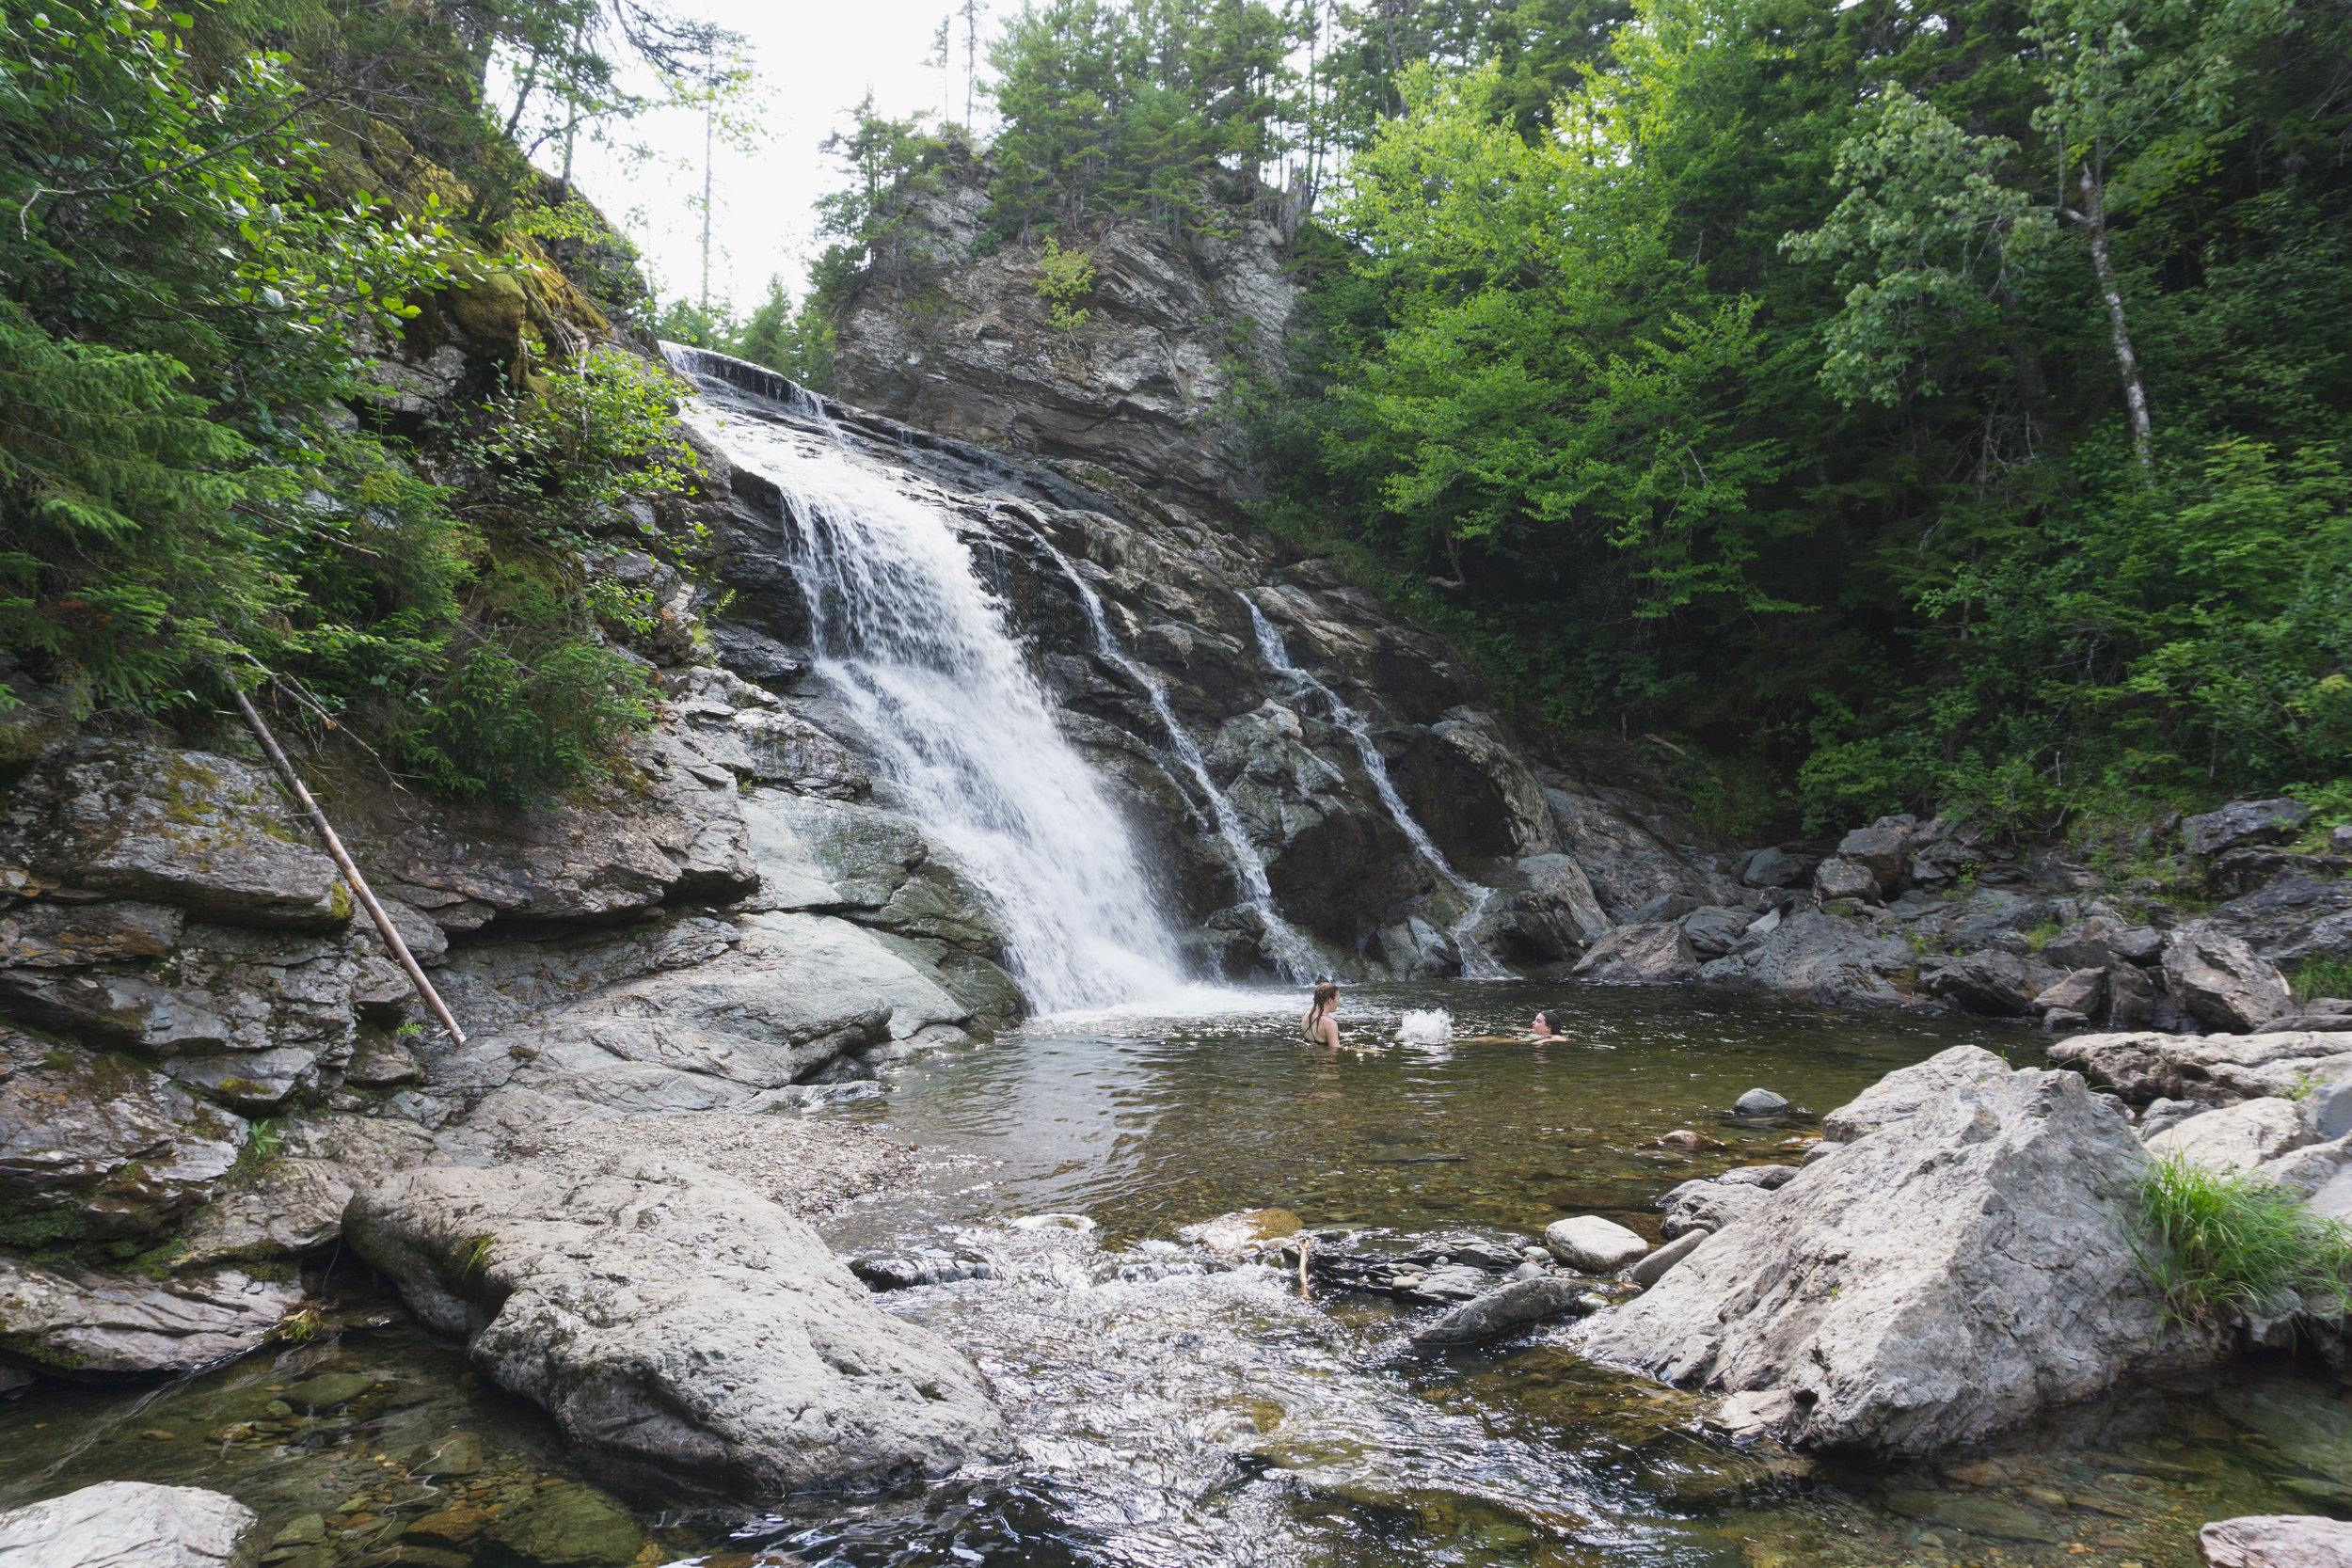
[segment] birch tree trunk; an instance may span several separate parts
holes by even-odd
[[[2130,415],[2137,460],[2144,472],[2152,468],[2151,422],[2146,393],[2127,327],[2125,309],[2109,254],[2103,202],[2103,189],[2090,164],[2083,166],[2079,180],[2084,204],[2082,214],[2100,290],[2107,310],[2115,353]]]

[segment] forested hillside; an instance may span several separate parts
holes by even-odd
[[[1507,695],[1557,726],[1661,737],[1734,822],[1799,809],[1818,825],[1902,807],[1965,802],[2030,829],[2281,788],[2344,806],[2352,721],[2352,493],[2343,467],[2352,418],[2351,11],[2286,0],[2066,0],[1917,7],[1883,0],[1645,0],[1642,5],[1392,1],[1334,9],[1047,0],[1026,6],[1000,37],[989,243],[1043,235],[1071,251],[1109,220],[1197,230],[1313,204],[1295,246],[1313,301],[1293,378],[1256,387],[1247,408],[1279,494],[1266,520],[1295,540],[1347,550],[1370,578],[1475,650]],[[944,144],[866,112],[858,119],[861,191],[836,222],[835,269],[854,263],[891,221],[887,181],[922,182]]]
[[[648,105],[614,84],[629,60],[688,97],[723,86],[689,69],[722,40],[709,28],[643,10],[544,0],[390,8],[325,0],[232,0],[169,10],[151,0],[0,2],[0,644],[83,713],[149,714],[204,729],[230,686],[274,682],[290,719],[344,735],[444,794],[525,802],[575,777],[608,737],[650,718],[645,676],[617,646],[653,630],[657,608],[595,569],[630,522],[620,503],[676,491],[691,463],[666,423],[673,394],[645,361],[610,346],[609,328],[644,299],[627,247],[567,185],[532,168]]]

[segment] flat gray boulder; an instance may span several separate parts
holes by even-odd
[[[2207,1523],[2199,1531],[2199,1544],[2204,1562],[2215,1568],[2352,1568],[2352,1525],[2319,1515],[2245,1516]]]
[[[941,1476],[1009,1449],[983,1381],[963,1357],[926,1330],[883,1313],[813,1230],[746,1185],[705,1167],[621,1155],[581,1178],[515,1164],[487,1170],[430,1167],[401,1174],[355,1196],[345,1217],[346,1243],[395,1280],[418,1317],[438,1332],[467,1337],[471,1361],[501,1386],[543,1405],[575,1446],[752,1501],[804,1491],[885,1487]]]
[[[1877,935],[1856,923],[1817,909],[1804,911],[1777,924],[1752,951],[1731,954],[1708,965],[1702,977],[1754,986],[1834,1006],[1899,1005],[1906,999],[1891,981],[1912,970],[1917,957],[1900,938]]]
[[[1753,1189],[1749,1206],[1640,1298],[1587,1319],[1565,1341],[1598,1360],[1726,1396],[1743,1429],[1810,1448],[1849,1447],[1915,1454],[1985,1436],[2050,1405],[2092,1394],[2166,1347],[2164,1318],[2127,1243],[2123,1207],[2134,1199],[2145,1160],[2124,1117],[2070,1072],[1987,1069],[1987,1053],[1963,1046],[1893,1076],[1843,1123],[1853,1136],[1774,1192]]]
[[[1573,1269],[1598,1274],[1610,1273],[1650,1250],[1649,1243],[1631,1229],[1596,1215],[1581,1215],[1550,1222],[1544,1233],[1544,1244],[1556,1259]]]
[[[2321,1085],[2352,1083],[2352,1027],[2332,1030],[2187,1036],[2151,1031],[2122,1031],[2077,1035],[2055,1042],[2047,1049],[2051,1059],[2080,1070],[2092,1082],[2111,1088],[2127,1101],[2186,1100],[2208,1105],[2229,1105],[2247,1100],[2308,1092]]]
[[[2297,1104],[2283,1099],[2252,1100],[2187,1119],[2145,1140],[2151,1155],[2176,1154],[2200,1164],[2224,1171],[2248,1170],[2320,1141],[2319,1135],[2300,1113]]]
[[[0,861],[29,870],[40,891],[58,886],[179,906],[215,919],[246,925],[325,927],[343,925],[354,908],[337,871],[270,772],[226,756],[101,737],[87,737],[45,754],[13,790],[0,820]]]
[[[2290,843],[2312,814],[2310,807],[2291,799],[2280,798],[2272,800],[2233,801],[2215,812],[2188,816],[2183,820],[2184,842],[2190,854],[2208,856],[2247,845]]]
[[[0,1513],[0,1568],[252,1568],[268,1544],[255,1512],[230,1497],[209,1490],[118,1481],[103,1483]]]

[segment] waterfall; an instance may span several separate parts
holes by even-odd
[[[892,800],[986,892],[1007,941],[1009,965],[1042,1012],[1096,1006],[1174,993],[1184,986],[1177,950],[1126,826],[1082,759],[1065,739],[1009,625],[1006,604],[986,586],[947,513],[911,496],[841,450],[778,422],[783,415],[830,427],[820,404],[779,376],[775,389],[742,386],[753,368],[675,348],[671,357],[705,388],[683,417],[739,466],[771,482],[782,494],[784,548],[810,609],[816,677],[875,743]]]
[[[1246,594],[1237,595],[1250,615],[1263,658],[1269,668],[1303,691],[1314,693],[1327,708],[1333,721],[1349,734],[1381,802],[1419,857],[1470,903],[1468,909],[1449,931],[1468,976],[1482,979],[1513,978],[1512,973],[1484,949],[1470,934],[1493,896],[1493,891],[1466,879],[1456,872],[1406,806],[1393,784],[1385,758],[1373,741],[1367,718],[1343,702],[1327,684],[1292,662],[1283,641],[1257,605]]]
[[[1279,913],[1262,857],[1248,838],[1227,796],[1215,783],[1198,743],[1176,717],[1163,683],[1147,666],[1128,654],[1111,634],[1100,597],[1069,559],[1033,526],[1031,531],[1041,546],[1053,556],[1078,594],[1088,614],[1099,654],[1120,666],[1143,687],[1177,758],[1209,804],[1214,826],[1226,848],[1246,903],[1260,916],[1268,953],[1285,977],[1297,982],[1316,978],[1326,968],[1312,943]]]

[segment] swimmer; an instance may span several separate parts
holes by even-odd
[[[1556,1010],[1547,1009],[1537,1013],[1528,1026],[1531,1034],[1538,1042],[1562,1037],[1565,1034],[1564,1020]]]
[[[1339,987],[1334,983],[1324,979],[1314,987],[1311,1006],[1301,1021],[1302,1037],[1306,1043],[1325,1046],[1336,1051],[1342,1045],[1335,1015],[1339,997]]]

